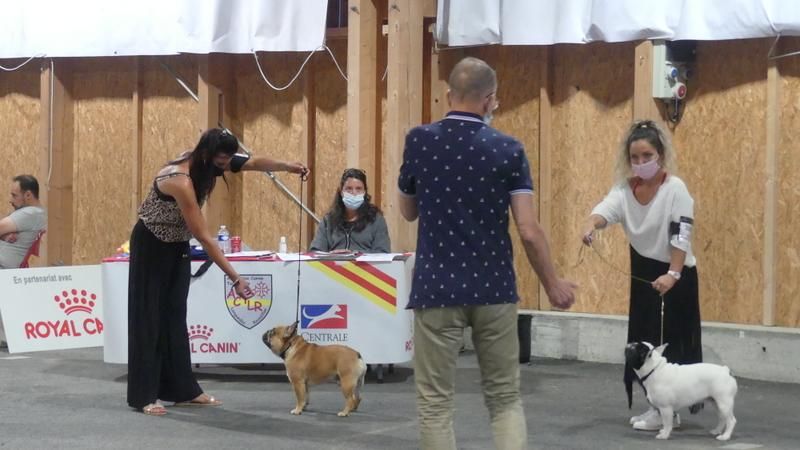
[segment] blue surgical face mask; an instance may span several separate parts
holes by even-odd
[[[344,204],[347,209],[354,210],[358,209],[364,202],[365,195],[363,194],[354,195],[343,191],[342,195],[342,199]]]

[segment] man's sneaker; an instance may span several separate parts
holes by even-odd
[[[648,431],[656,431],[661,429],[662,425],[661,418],[659,414],[654,414],[649,416],[644,420],[637,421],[633,424],[633,428],[637,430]],[[680,417],[678,413],[673,413],[673,428],[680,428]]]
[[[658,414],[657,410],[653,408],[649,408],[648,410],[641,414],[630,418],[629,423],[632,425],[637,422],[647,420],[650,416],[654,415],[658,416]]]

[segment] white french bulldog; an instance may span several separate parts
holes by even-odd
[[[662,419],[662,427],[655,439],[668,439],[673,427],[673,411],[708,399],[712,400],[718,411],[719,423],[711,432],[719,441],[726,441],[731,437],[736,421],[733,413],[734,401],[738,388],[735,378],[731,375],[728,367],[707,363],[701,363],[682,365],[670,363],[662,355],[668,343],[655,348],[649,342],[636,342],[627,344],[625,351],[626,362],[631,366],[644,387],[650,404],[658,410]]]

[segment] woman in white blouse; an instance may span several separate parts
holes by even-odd
[[[621,224],[630,243],[631,273],[628,342],[647,341],[655,345],[668,343],[664,356],[672,363],[684,364],[702,362],[702,354],[696,261],[691,248],[691,237],[694,218],[693,201],[684,182],[675,175],[674,155],[668,135],[661,127],[652,121],[647,120],[633,123],[620,148],[616,171],[616,182],[608,194],[592,211],[582,238],[584,244],[591,245],[595,230],[617,223]],[[661,428],[661,419],[656,410],[651,408],[643,414],[630,418],[633,428],[641,430],[657,430]],[[631,368],[626,366],[624,380],[629,397],[636,377]],[[663,324],[661,319],[662,296],[664,307]],[[689,409],[694,413],[701,407],[696,405]],[[679,426],[679,417],[673,422]]]

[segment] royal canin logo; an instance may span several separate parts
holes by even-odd
[[[54,295],[54,300],[65,313],[69,315],[75,312],[81,312],[92,313],[97,298],[96,294],[88,292],[84,289],[80,291],[73,289],[69,292],[65,290],[59,295]]]
[[[214,329],[205,325],[189,325],[188,330],[191,353],[239,353],[239,342],[211,342],[214,331]]]
[[[67,317],[77,313],[82,313],[89,316],[82,319],[47,320],[35,322],[26,322],[24,326],[26,339],[40,339],[74,337],[102,334],[104,326],[100,318],[94,317],[93,312],[99,298],[95,293],[82,289],[74,289],[64,290],[54,296],[54,302]]]
[[[208,340],[213,334],[214,330],[205,325],[191,325],[188,329],[189,337],[189,341],[199,339]]]

